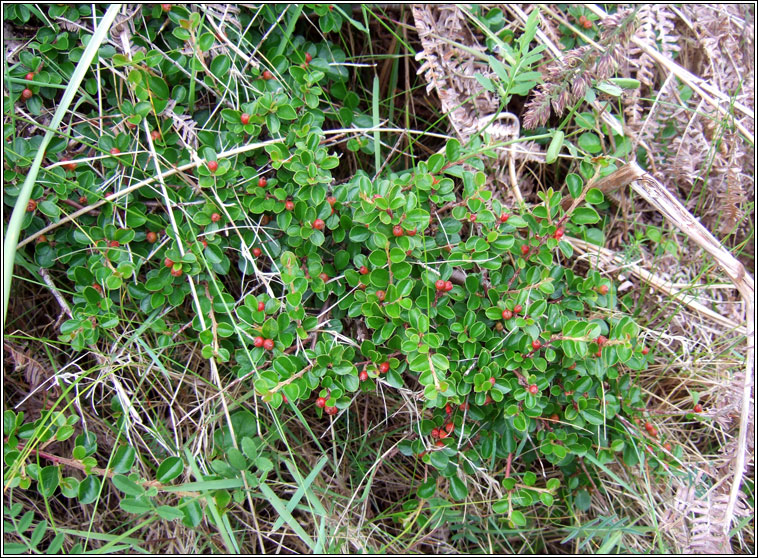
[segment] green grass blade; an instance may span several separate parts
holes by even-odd
[[[121,4],[112,4],[108,9],[99,24],[80,59],[51,121],[50,128],[43,138],[20,192],[10,220],[4,241],[3,282],[3,301],[2,324],[3,330],[8,306],[13,270],[20,229],[33,188],[47,148],[63,118],[72,102],[89,67],[121,7]]]
[[[375,74],[373,84],[372,112],[374,132],[373,131],[374,143],[376,174],[378,174],[381,168],[381,152],[380,133],[378,130],[380,124],[379,109],[380,86],[379,77]]]
[[[276,511],[310,549],[314,551],[316,546],[315,543],[298,522],[291,514],[286,505],[264,481],[260,485],[261,491],[269,503],[274,507]]]

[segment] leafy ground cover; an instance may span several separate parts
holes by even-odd
[[[547,7],[287,5],[130,5],[106,7],[20,4],[4,7],[4,26],[11,39],[4,69],[4,282],[4,447],[4,544],[8,552],[667,552],[703,549],[751,551],[753,518],[752,439],[742,438],[740,398],[751,368],[752,324],[716,263],[704,264],[689,231],[652,210],[629,186],[631,169],[663,181],[749,269],[753,266],[751,93],[732,85],[725,73],[714,92],[680,72],[686,58],[672,26],[687,14],[650,8]],[[691,173],[663,179],[682,152],[701,140],[701,131],[710,151],[690,152]],[[725,26],[748,27],[752,12],[706,8]],[[671,141],[679,122],[689,122],[689,143]],[[743,481],[728,467],[733,457],[747,462]],[[718,90],[730,103],[705,107]],[[714,218],[714,202],[729,208],[722,220]]]

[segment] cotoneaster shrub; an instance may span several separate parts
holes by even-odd
[[[377,178],[364,169],[348,175],[331,143],[338,129],[371,125],[348,81],[345,53],[328,41],[312,43],[294,34],[287,43],[252,26],[240,41],[262,47],[259,67],[228,51],[202,64],[185,47],[209,53],[219,37],[199,16],[176,4],[166,12],[158,5],[144,9],[146,34],[162,46],[168,58],[135,35],[134,45],[146,47],[130,59],[108,44],[101,49],[101,62],[125,76],[123,93],[112,85],[113,74],[87,76],[81,111],[100,117],[93,95],[101,88],[104,128],[75,118],[67,135],[50,144],[47,163],[73,161],[45,170],[35,187],[23,231],[28,237],[70,212],[144,180],[146,184],[38,237],[25,256],[54,275],[74,314],[61,324],[59,340],[78,353],[95,344],[111,345],[128,323],[156,334],[158,351],[173,346],[177,334],[200,343],[203,357],[218,363],[223,383],[241,379],[258,400],[286,414],[295,406],[308,421],[343,420],[358,393],[413,391],[421,412],[398,447],[404,456],[431,465],[432,476],[417,488],[417,497],[465,500],[469,491],[465,478],[483,470],[500,481],[507,496],[493,506],[515,526],[526,525],[525,507],[552,504],[557,497],[586,510],[598,465],[619,461],[631,466],[646,458],[640,448],[646,445],[652,469],[667,470],[674,464],[651,429],[637,427],[644,403],[633,377],[651,358],[634,321],[620,308],[614,283],[591,268],[582,273],[572,268],[572,248],[563,235],[595,238],[604,196],[591,187],[591,178],[613,172],[614,164],[588,157],[565,183],[576,204],[569,215],[561,206],[562,194],[552,189],[540,193],[541,204],[531,208],[504,207],[485,186],[484,163],[491,147],[478,139],[465,146],[451,138],[442,151],[406,170],[385,169]],[[106,476],[124,496],[120,507],[135,515],[150,512],[194,526],[205,516],[197,498],[182,497],[176,507],[154,505],[155,496],[193,464],[181,448],[142,456],[121,437],[107,464],[96,462],[97,437],[89,431],[78,434],[71,459],[86,477],[64,476],[61,462],[40,468],[34,450],[52,439],[64,442],[79,428],[77,415],[54,409],[32,423],[10,410],[4,414],[6,486],[29,489],[32,480],[47,498],[57,491],[84,504],[96,501]],[[245,497],[241,479],[255,489],[273,469],[272,434],[259,437],[258,420],[247,404],[232,412],[235,440],[223,418],[218,422],[206,481],[239,479],[215,490],[218,511]],[[81,49],[81,33],[62,31],[57,40],[74,46],[69,59],[48,46],[48,32],[42,28],[9,75],[52,84],[67,83]],[[12,205],[40,136],[18,137],[10,127],[6,133],[6,204]],[[54,104],[58,89],[29,85],[37,101],[27,100],[23,82],[13,82],[7,103],[24,104],[31,113]],[[375,143],[358,132],[345,143],[350,151],[373,154]],[[322,6],[314,8],[328,30],[340,28],[343,16]],[[560,467],[564,480],[538,476],[538,460]],[[127,421],[120,399],[112,398],[115,431]],[[160,169],[189,168],[157,181],[154,152]],[[154,479],[132,472],[136,458],[154,472]],[[277,20],[274,7],[263,12],[266,26]],[[197,150],[186,142],[192,137],[180,124],[194,128]],[[190,87],[186,68],[202,82]],[[226,35],[236,43],[238,30],[228,26]],[[241,12],[242,29],[248,29],[249,14]],[[368,331],[366,340],[357,341],[358,329]]]

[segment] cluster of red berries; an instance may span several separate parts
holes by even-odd
[[[338,411],[337,406],[330,406],[332,407],[326,405],[327,399],[323,397],[318,397],[316,401],[316,406],[323,409],[327,415],[335,415]]]
[[[275,345],[273,339],[266,339],[261,336],[259,336],[254,339],[254,346],[258,348],[263,347],[265,350],[272,351]]]
[[[593,25],[592,23],[586,16],[583,15],[579,17],[579,25],[586,29],[590,29]]]
[[[183,274],[181,269],[173,269],[174,263],[170,258],[166,257],[164,260],[164,265],[167,267],[171,268],[171,275],[175,277],[179,277]]]
[[[451,420],[443,427],[435,428],[431,431],[431,435],[434,439],[438,439],[440,443],[441,440],[449,436],[453,433],[455,425]]]
[[[447,281],[440,279],[435,282],[435,289],[440,292],[450,292],[453,288],[453,283],[449,280]]]
[[[648,421],[647,421],[644,426],[650,436],[654,438],[657,437],[657,429]]]
[[[553,234],[553,238],[557,240],[561,239],[565,232],[565,231],[564,227],[558,227],[554,233]]]
[[[602,348],[608,340],[605,336],[601,335],[595,339],[595,341],[598,345],[598,350],[595,354],[596,357],[601,357],[602,353]]]
[[[518,304],[516,304],[513,309],[514,310],[507,309],[507,308],[502,311],[502,315],[503,319],[507,320],[511,319],[514,315],[519,314],[523,309],[522,305]]]

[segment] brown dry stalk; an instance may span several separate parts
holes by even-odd
[[[746,345],[746,372],[743,384],[740,419],[733,473],[733,479],[725,514],[720,523],[713,517],[714,527],[720,527],[721,535],[728,544],[730,528],[744,474],[746,446],[754,373],[755,322],[754,309],[754,280],[739,261],[726,250],[723,246],[661,183],[644,171],[636,163],[632,162],[625,165],[636,178],[631,182],[633,190],[656,208],[667,219],[713,257],[739,290],[744,302],[747,326]]]

